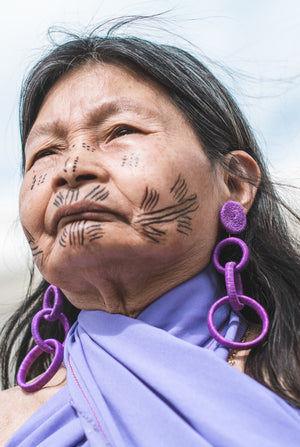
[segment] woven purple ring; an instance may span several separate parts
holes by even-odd
[[[17,382],[20,387],[24,390],[28,392],[33,392],[38,390],[42,388],[56,373],[60,367],[63,360],[64,349],[61,343],[54,339],[49,339],[48,342],[53,344],[54,352],[54,357],[50,365],[46,371],[42,375],[32,382],[26,384],[26,378],[30,368],[38,357],[45,351],[38,346],[35,346],[26,356],[22,362],[18,371],[17,376]]]
[[[40,319],[51,314],[52,309],[50,308],[48,309],[43,309],[38,312],[33,318],[31,325],[31,330],[33,338],[35,342],[40,348],[46,352],[51,354],[54,352],[54,348],[50,347],[48,341],[55,339],[51,339],[43,340],[40,335],[39,330],[39,325]],[[57,319],[56,317],[56,321],[59,320],[64,328],[65,335],[64,340],[69,330],[69,323],[67,318],[62,312]],[[63,344],[64,346],[64,341]]]
[[[225,304],[229,304],[230,301],[229,296],[225,296],[220,299],[213,304],[208,313],[207,322],[209,330],[212,336],[224,347],[238,350],[242,350],[250,348],[255,346],[263,340],[267,333],[269,325],[269,321],[267,313],[263,307],[255,300],[251,298],[244,295],[239,295],[239,299],[243,304],[247,305],[252,308],[257,312],[261,319],[262,323],[262,330],[260,335],[256,338],[248,342],[233,342],[228,340],[221,335],[217,330],[214,325],[213,321],[213,317],[216,310]]]
[[[56,286],[50,285],[46,291],[43,301],[43,309],[50,309],[51,313],[48,315],[44,317],[47,321],[51,321],[52,322],[58,320],[63,310],[63,302],[64,296],[60,290]]]
[[[242,257],[240,261],[236,266],[236,272],[240,272],[245,269],[249,262],[250,256],[249,249],[246,243],[242,240],[238,238],[234,237],[230,237],[220,241],[215,248],[213,255],[213,262],[216,268],[219,273],[225,274],[225,269],[219,262],[219,256],[221,251],[224,247],[228,245],[232,245],[236,244],[239,245],[242,250]]]
[[[231,261],[226,263],[225,268],[225,279],[226,289],[230,304],[234,311],[240,311],[245,305],[239,301],[239,295],[243,295],[243,289],[242,284],[241,277],[240,273],[236,271],[236,263]]]

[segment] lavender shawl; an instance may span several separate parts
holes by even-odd
[[[69,333],[65,348],[64,362],[67,369],[67,386],[60,390],[35,413],[13,436],[5,447],[72,447],[76,446],[107,447],[229,447],[251,447],[255,446],[274,447],[295,447],[300,445],[300,412],[292,408],[272,392],[225,362],[228,352],[212,339],[207,329],[206,318],[209,308],[216,298],[222,297],[223,293],[210,266],[200,274],[170,291],[146,308],[137,319],[101,311],[82,311]],[[216,315],[216,325],[224,336],[232,340],[240,340],[245,330],[245,321],[227,308],[221,308]]]

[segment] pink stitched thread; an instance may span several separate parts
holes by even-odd
[[[212,345],[217,341],[213,339],[207,347],[206,349],[210,349]],[[222,332],[228,322],[227,320],[222,326],[220,329],[220,332]]]
[[[97,423],[100,430],[104,437],[107,439],[107,437],[103,430],[101,425],[94,410],[85,393],[79,382],[78,378],[77,378],[72,366],[70,362],[70,358],[69,356],[68,361],[69,365],[74,378],[87,403],[91,410]],[[110,443],[109,445],[111,445]]]
[[[212,340],[209,345],[208,345],[206,349],[210,349],[211,347],[215,342],[215,340]]]

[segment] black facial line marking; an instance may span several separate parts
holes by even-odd
[[[53,203],[57,208],[64,205],[71,205],[76,202],[80,200],[80,190],[81,189],[77,188],[73,190],[61,191],[55,195]],[[88,199],[91,201],[99,202],[103,201],[109,196],[109,192],[105,186],[98,185],[94,187],[93,186],[90,192],[83,196],[82,200],[86,200]]]
[[[142,234],[151,240],[157,243],[161,241],[159,240],[167,233],[154,227],[149,225],[148,227],[144,226],[142,230]]]
[[[179,174],[177,179],[174,184],[170,189],[170,193],[173,193],[173,195],[175,199],[178,203],[182,203],[185,201],[188,191],[187,185],[185,179],[182,178],[180,174]],[[177,231],[187,236],[192,229],[191,225],[192,221],[191,217],[186,214],[177,219]],[[199,207],[197,206],[196,210]]]
[[[186,182],[183,178],[182,180],[180,173],[174,185],[170,188],[170,192],[174,194],[173,195],[175,199],[178,203],[182,202],[185,198],[188,191],[187,187]]]
[[[146,225],[158,223],[163,223],[170,222],[188,214],[195,211],[198,207],[197,203],[196,205],[197,196],[198,195],[194,194],[189,197],[181,203],[176,205],[172,205],[155,211],[148,212],[143,214],[142,218],[136,222]]]
[[[63,231],[63,232],[60,238],[59,243],[61,246],[65,248],[67,245],[68,230],[65,227]]]
[[[70,231],[69,239],[70,245],[84,245],[84,231],[86,223],[86,220],[82,221],[75,221],[75,222],[71,224]]]
[[[68,162],[70,159],[70,158],[69,156],[65,162],[64,167],[64,169],[63,169],[66,174],[67,172],[67,166]]]
[[[86,231],[89,241],[90,242],[94,240],[102,238],[104,234],[103,225],[104,224],[98,223],[96,224],[92,224],[87,227]]]
[[[34,258],[41,256],[41,260],[40,258],[39,261],[42,265],[43,251],[44,250],[40,250],[38,246],[34,247],[32,247],[32,254]]]
[[[59,244],[66,249],[67,245],[75,247],[79,247],[85,245],[87,241],[91,242],[97,239],[101,239],[104,234],[103,224],[101,223],[91,224],[87,225],[87,220],[77,220],[79,221],[72,222],[69,226],[64,228],[63,232],[59,240]]]
[[[29,231],[24,227],[23,226],[23,230],[28,241],[28,242],[30,245],[35,243],[35,241],[33,237]]]
[[[36,175],[34,175],[33,178],[32,184],[30,189],[32,190],[34,188],[36,181]]]
[[[61,236],[59,242],[60,245],[65,248],[68,244],[71,246],[80,246],[84,245],[85,240],[84,237],[85,228],[87,220],[79,220],[71,223],[70,227],[65,227]]]
[[[159,195],[156,190],[151,189],[149,193],[148,187],[146,187],[145,194],[142,200],[142,202],[140,206],[141,209],[145,211],[152,210],[157,204],[159,200]]]
[[[84,195],[84,199],[88,199],[88,198],[95,201],[101,201],[105,200],[108,196],[109,195],[109,191],[107,191],[106,187],[102,187],[99,185],[98,185],[92,189],[85,197]]]
[[[132,153],[130,155],[126,154],[124,155],[122,160],[121,167],[123,167],[127,165],[130,167],[137,167],[139,163],[139,158],[138,154]]]
[[[24,227],[23,228],[24,232],[27,239],[32,252],[32,254],[38,264],[39,263],[41,266],[43,263],[43,250],[41,250],[33,237],[29,231]]]
[[[57,194],[56,195],[53,203],[57,208],[63,205],[70,205],[73,203],[77,202],[79,198],[79,193],[80,193],[79,189],[74,189],[73,191],[69,190],[65,192],[62,192],[62,191]]]
[[[83,142],[81,146],[84,149],[91,152],[95,152],[96,150],[96,148],[87,144],[88,143]]]
[[[188,195],[188,188],[185,180],[179,175],[174,184],[170,189],[170,193],[176,202],[176,204],[163,208],[155,209],[159,202],[159,194],[156,190],[146,187],[144,195],[142,199],[140,207],[143,212],[138,216],[135,222],[137,225],[141,226],[141,233],[154,242],[160,242],[167,231],[163,231],[157,228],[157,225],[163,224],[176,221],[177,225],[177,232],[188,236],[192,229],[192,219],[190,215],[198,209],[197,194]]]
[[[79,156],[77,156],[74,160],[72,170],[73,173],[75,173],[79,159]]]
[[[33,190],[34,187],[43,184],[47,176],[47,173],[43,173],[45,174],[41,174],[37,179],[37,177],[35,174],[33,177],[32,184],[30,189]]]

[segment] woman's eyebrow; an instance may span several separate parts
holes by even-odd
[[[155,108],[150,108],[144,104],[133,102],[127,99],[119,99],[111,101],[102,104],[85,113],[85,119],[87,126],[95,126],[112,116],[125,112],[133,112],[144,119],[158,118],[159,114],[159,110]],[[53,122],[48,122],[35,125],[30,132],[26,144],[35,139],[47,136],[57,137],[63,139],[67,138],[68,131],[66,124],[62,123],[58,120]]]
[[[30,143],[30,140],[35,140],[33,139],[38,138],[48,136],[54,136],[62,139],[66,137],[67,133],[67,131],[65,127],[61,125],[58,121],[53,121],[55,122],[48,122],[40,124],[38,124],[32,128],[29,134],[27,139],[26,144]]]
[[[119,100],[110,101],[102,104],[91,111],[87,113],[88,119],[87,124],[91,126],[97,125],[103,121],[115,115],[125,112],[133,112],[145,119],[157,118],[160,114],[158,109],[149,107],[144,104],[133,102],[127,99],[117,99]]]

